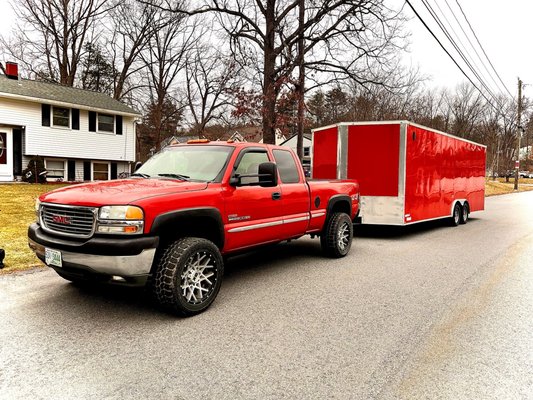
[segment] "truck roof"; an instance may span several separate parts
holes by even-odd
[[[178,147],[194,145],[203,146],[201,145],[206,145],[227,146],[236,148],[257,147],[261,147],[275,149],[283,149],[285,150],[289,148],[287,147],[269,144],[260,143],[252,142],[236,142],[231,140],[225,141],[221,141],[219,140],[215,141],[211,141],[208,139],[194,139],[184,143],[174,144],[167,147],[174,147]]]

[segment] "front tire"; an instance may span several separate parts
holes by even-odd
[[[334,258],[340,258],[346,256],[350,250],[353,238],[353,225],[350,217],[345,213],[338,212],[340,213],[334,213],[329,219],[325,228],[321,235],[321,246],[324,253],[328,256]]]
[[[158,263],[153,284],[154,297],[160,305],[182,316],[190,316],[201,313],[209,307],[215,299],[219,291],[224,271],[223,259],[217,246],[209,240],[198,238],[187,237],[179,239],[169,245],[163,252]]]
[[[450,225],[453,226],[457,226],[460,224],[461,220],[462,209],[461,205],[457,202],[454,207],[452,215],[450,219]]]

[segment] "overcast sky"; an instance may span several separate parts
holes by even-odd
[[[426,0],[433,8],[445,25],[451,24],[463,44],[458,44],[466,49],[465,53],[469,54],[486,82],[494,92],[504,91],[488,62],[484,61],[492,76],[499,86],[494,83],[476,56],[449,8],[453,10],[462,27],[470,36],[470,40],[474,43],[479,54],[483,54],[462,15],[457,4],[459,2],[485,50],[509,91],[515,96],[518,76],[527,84],[533,84],[533,53],[531,49],[531,41],[533,37],[533,1],[525,0],[507,0],[503,2],[494,0]],[[421,72],[431,77],[430,86],[440,86],[452,88],[466,79],[412,12],[403,0],[390,0],[394,7],[404,7],[405,15],[412,18],[406,27],[412,32],[410,49],[411,53],[405,55],[406,63],[419,66]],[[422,0],[411,0],[412,4],[435,33],[468,73],[472,74],[460,59],[424,6]],[[8,0],[0,0],[0,27],[2,34],[9,32],[14,16]],[[526,86],[524,94],[533,98],[533,86]],[[454,34],[450,28],[450,34]]]
[[[474,43],[479,54],[483,54],[462,15],[457,3],[460,4],[479,40],[507,88],[515,96],[517,92],[517,78],[520,77],[525,84],[533,84],[533,54],[530,43],[533,38],[533,2],[529,0],[506,0],[502,2],[494,0],[427,0],[446,26],[450,23],[470,55],[483,75],[486,82],[495,93],[498,89],[480,62],[450,10],[449,5],[465,31],[470,34],[470,40]],[[431,76],[433,85],[453,87],[459,82],[466,80],[460,71],[440,47],[409,7],[405,5],[405,15],[412,17],[408,25],[412,31],[411,44],[411,54],[406,57],[415,65],[419,65],[422,72]],[[424,6],[422,0],[410,0],[413,6],[467,73],[471,73],[446,39],[438,26]],[[524,94],[533,98],[533,86],[526,86]],[[488,62],[484,60],[493,78],[500,83]],[[393,0],[397,7],[403,5],[405,1]],[[504,90],[499,83],[500,90]],[[454,35],[450,28],[450,34]]]

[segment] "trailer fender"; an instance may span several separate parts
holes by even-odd
[[[465,202],[467,202],[467,200],[465,199],[457,199],[452,202],[449,214],[451,216],[453,216],[453,211],[456,203],[459,203],[461,207],[463,207]]]

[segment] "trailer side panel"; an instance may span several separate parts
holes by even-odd
[[[313,136],[312,176],[316,179],[333,179],[337,178],[338,150],[338,126],[333,126],[328,128],[314,131]]]
[[[450,216],[455,202],[459,201],[462,205],[467,200],[471,211],[483,210],[484,204],[485,148],[451,136],[425,129],[421,127],[409,125],[407,135],[406,159],[405,222],[410,223]]]
[[[400,144],[400,125],[392,124],[385,125],[348,125],[348,149],[347,178],[358,177],[361,196],[398,196]]]

